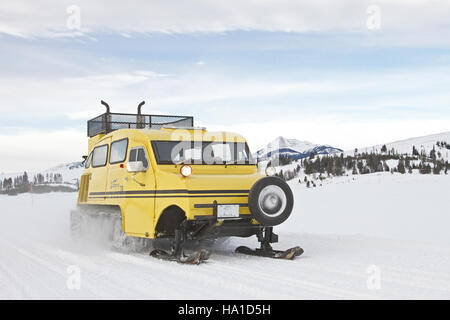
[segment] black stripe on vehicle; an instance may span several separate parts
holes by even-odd
[[[178,194],[182,193],[193,194],[218,194],[239,193],[243,193],[248,194],[250,190],[195,190],[179,189],[174,190],[145,190],[123,191],[119,191],[97,192],[90,192],[90,195],[94,196],[99,195],[120,195],[137,194],[135,195],[142,194]]]
[[[224,193],[249,193],[249,190],[188,190],[188,193],[191,194],[195,194],[212,193],[219,193],[217,194]]]
[[[90,195],[95,196],[99,195],[103,196],[108,195],[118,195],[137,194],[154,194],[156,193],[155,190],[138,190],[134,191],[120,191],[102,192],[90,192]]]
[[[116,195],[108,196],[110,195],[107,195],[103,196],[89,196],[90,199],[101,199],[105,198],[109,199],[120,198],[202,198],[211,197],[215,198],[232,197],[248,197],[248,195],[169,195],[165,196],[149,195],[145,195],[141,196],[137,195]]]

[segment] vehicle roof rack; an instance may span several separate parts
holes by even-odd
[[[87,126],[87,133],[88,137],[93,137],[99,134],[107,134],[113,131],[121,129],[160,129],[167,126],[179,128],[194,127],[194,120],[192,116],[159,115],[143,114],[141,113],[141,109],[145,102],[143,100],[138,106],[138,114],[120,113],[111,113],[109,105],[101,99],[101,104],[106,107],[106,112],[88,121]]]
[[[161,128],[166,129],[179,129],[192,130],[196,130],[205,131],[206,129],[206,127],[202,127],[186,126],[168,125],[166,125]]]

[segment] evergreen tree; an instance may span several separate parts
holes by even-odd
[[[421,163],[419,167],[419,172],[422,174],[431,174],[432,169],[431,168],[430,164],[425,164]]]
[[[433,148],[430,152],[430,158],[434,160],[436,159],[436,152],[434,146],[433,147]]]
[[[327,157],[327,162],[326,171],[330,176],[333,172],[333,158],[329,157]]]
[[[442,162],[441,164],[441,161],[436,161],[433,169],[433,174],[439,175],[442,170],[443,168]]]
[[[25,171],[23,175],[23,181],[22,181],[24,186],[28,186],[29,185],[29,181],[27,172]]]

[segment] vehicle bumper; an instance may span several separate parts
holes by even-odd
[[[230,236],[245,237],[249,237],[258,234],[263,227],[254,219],[250,213],[240,213],[239,217],[227,218],[218,218],[217,213],[217,208],[219,204],[215,201],[210,204],[197,204],[193,206],[196,208],[212,208],[212,214],[208,215],[195,215],[191,221],[192,224],[199,226],[200,230],[191,234],[193,239],[226,237]],[[227,205],[238,205],[242,208],[248,208],[248,203],[224,203]]]

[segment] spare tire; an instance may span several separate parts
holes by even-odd
[[[268,226],[275,226],[284,222],[290,215],[293,209],[294,200],[292,191],[286,182],[280,178],[272,176],[268,176],[260,179],[253,185],[249,193],[249,200],[248,200],[250,212],[261,225]]]

